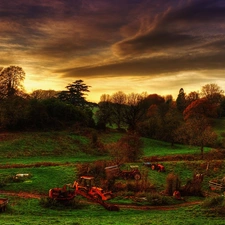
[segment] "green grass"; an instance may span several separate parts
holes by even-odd
[[[96,160],[96,159],[101,160],[108,159],[108,156],[99,156],[97,157],[92,155],[88,155],[84,153],[80,153],[75,155],[69,156],[39,156],[29,157],[9,158],[0,158],[0,167],[6,166],[9,165],[9,166],[15,164],[28,165],[32,165],[33,163],[34,167],[36,164],[46,164],[50,163],[61,164],[73,163],[82,162],[92,162]]]
[[[200,152],[200,148],[198,147],[192,146],[188,146],[176,144],[175,144],[172,148],[170,143],[160,141],[147,138],[142,138],[144,143],[144,155],[145,157],[154,156],[163,156],[179,154],[199,154]],[[211,148],[205,147],[204,150],[206,152],[211,150]]]
[[[214,122],[213,126],[214,130],[217,134],[218,135],[218,139],[221,140],[224,138],[225,132],[225,118],[218,118],[220,119],[215,119]]]
[[[27,173],[32,174],[30,178],[22,182],[9,182],[0,189],[8,191],[19,192],[40,193],[47,196],[50,188],[57,187],[62,187],[64,184],[71,183],[76,179],[76,162],[92,162],[96,160],[103,159],[108,160],[107,156],[102,156],[88,155],[82,152],[83,148],[88,147],[90,140],[86,137],[77,135],[71,132],[52,132],[30,133],[16,133],[0,135],[0,166],[15,164],[13,168],[8,168],[0,169],[0,180],[13,176],[18,173]],[[61,208],[57,209],[43,208],[37,199],[26,199],[15,197],[5,196],[9,198],[9,209],[0,215],[0,224],[11,224],[15,225],[20,224],[41,224],[43,225],[52,224],[90,225],[91,224],[101,225],[120,224],[124,225],[171,224],[224,224],[224,218],[215,216],[209,217],[200,206],[181,207],[175,210],[168,211],[154,210],[130,210],[122,208],[119,212],[110,212],[98,205],[90,204],[83,198],[84,206],[80,209],[73,209]],[[157,191],[161,191],[165,190],[166,178],[169,173],[176,173],[180,178],[183,186],[186,184],[188,178],[192,178],[193,174],[196,172],[204,173],[206,169],[206,161],[186,161],[162,162],[166,169],[166,173],[159,173],[143,166],[141,162],[136,163],[140,166],[141,171],[148,171],[148,180],[156,187]],[[172,149],[169,143],[143,138],[144,144],[144,156],[164,156],[172,154],[199,154],[199,149],[186,146],[176,145]],[[208,192],[208,181],[215,177],[223,178],[225,171],[225,165],[222,159],[219,167],[216,161],[211,161],[209,169],[203,183],[204,190]],[[98,134],[103,143],[111,143],[116,141],[124,134],[114,133]],[[59,165],[51,166],[47,166],[48,161]],[[21,164],[21,169],[15,167]],[[34,165],[39,162],[43,165]],[[205,148],[205,152],[211,149]],[[24,167],[29,164],[32,167]]]
[[[41,167],[37,168],[35,167],[29,168],[19,168],[1,169],[0,179],[4,179],[8,177],[12,177],[19,173],[23,173],[21,174],[27,173],[31,175],[31,177],[27,179],[26,178],[24,182],[9,182],[5,187],[4,185],[4,190],[13,191],[17,192],[22,191],[32,193],[39,193],[47,195],[48,195],[49,188],[50,189],[54,187],[61,187],[65,184],[69,183],[73,183],[76,179],[76,166],[74,165],[70,165],[66,166]]]
[[[179,225],[188,224],[224,224],[224,218],[220,217],[209,217],[203,214],[201,209],[199,206],[185,207],[180,207],[179,209],[166,211],[156,210],[136,210],[122,209],[118,212],[107,211],[98,205],[86,204],[82,210],[65,209],[55,209],[42,208],[39,204],[39,200],[33,199],[20,199],[19,201],[15,197],[11,197],[10,200],[14,206],[12,207],[0,216],[0,223],[4,225],[14,225],[23,224],[28,225],[29,224],[35,225],[39,224],[46,225],[52,224],[83,225],[88,225],[92,224],[101,225],[110,225],[114,224],[119,225],[146,225],[150,224],[155,225],[163,224],[168,225],[174,224]]]
[[[89,140],[83,136],[79,136],[71,132],[25,132],[21,133],[13,133],[1,134],[0,137],[1,142],[0,143],[0,157],[8,158],[21,157],[39,156],[44,155],[44,156],[55,155],[75,155],[80,152],[80,149],[86,145],[89,144]]]

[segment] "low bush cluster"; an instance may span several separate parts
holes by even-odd
[[[172,198],[168,196],[160,195],[159,193],[153,192],[154,193],[149,193],[146,195],[147,201],[149,205],[155,205],[153,206],[160,205],[167,205],[172,204]]]
[[[225,197],[222,195],[218,196],[212,197],[209,198],[206,198],[202,205],[203,208],[206,209],[206,212],[212,214],[212,213],[217,215],[224,216],[225,214]]]

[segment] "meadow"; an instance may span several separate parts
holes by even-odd
[[[56,187],[61,187],[65,184],[72,183],[77,179],[77,169],[76,165],[82,163],[91,163],[97,160],[110,160],[109,155],[93,155],[83,151],[89,143],[90,139],[85,136],[80,135],[70,132],[61,132],[9,133],[1,134],[0,150],[0,180],[1,182],[0,191],[32,193],[41,195],[46,199],[49,189]],[[5,194],[1,193],[0,197],[5,197],[9,198],[9,203],[6,212],[0,214],[0,224],[20,224],[59,224],[84,225],[92,223],[109,225],[110,224],[134,224],[138,225],[157,224],[224,224],[224,217],[208,213],[200,204],[194,205],[184,206],[168,210],[151,208],[144,210],[136,208],[135,209],[122,206],[119,212],[108,211],[99,205],[92,204],[84,198],[76,197],[80,202],[78,208],[68,207],[44,207],[40,203],[41,199],[25,198]],[[147,172],[149,182],[156,187],[159,192],[165,189],[167,175],[170,173],[178,174],[183,186],[196,172],[205,173],[208,161],[198,159],[194,161],[183,160],[175,161],[161,161],[166,169],[166,173],[159,173],[148,168],[143,165],[143,157],[136,162],[143,174]],[[196,147],[177,145],[171,148],[170,144],[154,140],[143,138],[144,144],[143,148],[144,152],[144,157],[179,155],[185,154],[198,155],[200,150]],[[208,181],[214,177],[222,178],[225,173],[225,168],[223,159],[210,160],[209,168],[203,182],[203,188],[206,194],[210,194],[211,192],[208,187]],[[112,132],[99,135],[103,143],[111,143],[116,141],[124,134]],[[22,182],[14,182],[9,179],[18,173],[28,173],[32,176]],[[115,203],[130,204],[136,206],[145,204],[136,202],[131,199],[122,199],[118,196],[112,200]],[[191,202],[198,201],[203,202],[205,198],[199,197],[185,197],[186,202]],[[210,152],[210,148],[205,148],[205,152]],[[173,204],[180,204],[180,202],[173,202]]]

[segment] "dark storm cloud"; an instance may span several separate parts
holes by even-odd
[[[116,76],[120,76],[118,75],[127,76],[145,76],[152,77],[167,73],[171,75],[178,72],[185,71],[196,71],[206,69],[211,69],[215,70],[220,69],[222,70],[225,69],[225,62],[224,64],[225,52],[220,53],[207,55],[195,56],[197,55],[188,55],[169,57],[156,57],[151,59],[147,58],[143,59],[137,59],[128,61],[124,61],[100,66],[90,66],[74,68],[56,70],[55,73],[63,73],[65,77],[93,77]]]
[[[16,0],[12,1],[6,0],[0,0],[0,48],[1,66],[6,66],[15,63],[36,68],[42,68],[36,74],[51,74],[51,79],[54,80],[54,76],[71,79],[83,77],[88,78],[99,78],[119,76],[125,76],[125,79],[132,75],[136,79],[142,77],[171,76],[175,73],[193,71],[206,71],[209,79],[210,70],[224,70],[225,44],[225,0],[219,0],[99,0],[54,0],[50,1],[44,0]]]
[[[177,8],[169,8],[166,12],[159,15],[154,25],[151,26],[147,32],[139,34],[135,36],[119,42],[112,47],[117,55],[124,56],[139,55],[145,53],[149,53],[161,51],[165,53],[172,50],[177,51],[186,51],[194,48],[200,50],[202,43],[207,42],[210,36],[219,34],[225,31],[221,25],[225,23],[225,7],[222,1],[203,0],[199,1],[192,1],[184,6],[183,4]],[[217,25],[219,21],[220,26]]]

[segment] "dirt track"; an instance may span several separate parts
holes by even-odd
[[[174,210],[180,207],[186,207],[194,205],[198,205],[202,203],[202,201],[196,201],[192,202],[183,202],[175,205],[161,206],[141,206],[130,204],[119,204],[115,203],[120,209],[124,208],[125,209],[146,210],[161,210],[165,211],[170,210]],[[39,199],[47,197],[47,195],[43,195],[30,193],[24,192],[18,192],[2,191],[1,189],[0,194],[1,194],[13,196],[17,196],[23,198],[30,198]],[[97,203],[92,203],[95,204]]]

